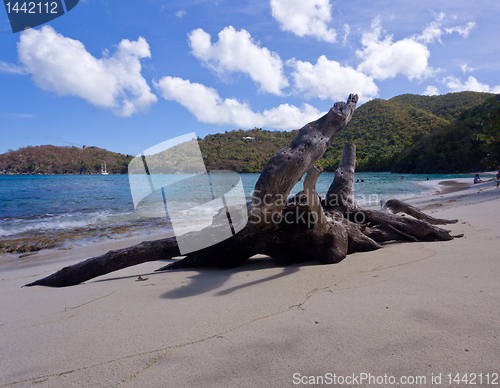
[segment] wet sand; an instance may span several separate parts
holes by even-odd
[[[470,183],[463,182],[459,182],[452,180],[448,180],[446,181],[442,181],[438,184],[444,186],[444,189],[440,189],[441,193],[445,194],[454,192],[470,188],[471,187]]]

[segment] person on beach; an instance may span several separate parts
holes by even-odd
[[[500,183],[500,170],[499,170],[496,175],[496,178],[497,182],[496,187],[499,187]]]
[[[480,183],[484,183],[483,182],[479,176],[479,174],[476,174],[474,178],[474,184]]]

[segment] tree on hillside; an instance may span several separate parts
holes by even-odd
[[[486,101],[479,111],[475,116],[476,123],[480,125],[482,129],[482,133],[479,136],[475,137],[486,143],[486,148],[489,154],[488,156],[489,162],[498,165],[500,162],[500,93],[486,100]]]

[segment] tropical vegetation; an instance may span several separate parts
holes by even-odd
[[[116,174],[126,173],[132,156],[108,151],[97,147],[88,147],[82,148],[74,147],[62,147],[50,145],[44,145],[42,146],[30,146],[21,148],[16,151],[10,150],[6,153],[0,155],[0,174],[37,174],[41,175],[48,174],[95,174],[100,173],[104,162],[109,173]]]

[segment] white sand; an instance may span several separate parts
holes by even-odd
[[[307,265],[278,268],[268,257],[259,257],[234,270],[202,270],[151,273],[165,263],[153,262],[115,272],[73,287],[55,289],[40,287],[20,288],[25,284],[93,254],[81,249],[58,252],[63,256],[52,262],[49,251],[42,265],[32,267],[34,257],[24,265],[0,272],[0,387],[271,387],[294,386],[293,374],[350,376],[370,373],[374,376],[394,376],[397,382],[401,376],[425,376],[430,387],[432,376],[442,374],[442,386],[448,386],[447,373],[500,373],[500,255],[500,191],[490,183],[467,190],[412,201],[435,216],[460,219],[458,224],[446,226],[455,234],[464,233],[466,237],[446,242],[418,243],[392,243],[377,251],[350,255],[337,265]],[[149,279],[143,282],[136,281],[138,274]],[[388,386],[364,383],[358,386]]]

